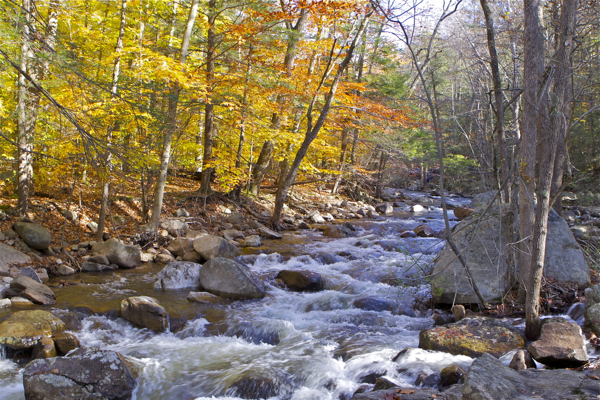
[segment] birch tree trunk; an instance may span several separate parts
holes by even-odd
[[[114,128],[114,122],[111,122],[107,134],[107,154],[105,162],[106,171],[107,175],[103,187],[101,202],[101,206],[99,215],[97,237],[97,241],[103,241],[103,236],[106,217],[106,212],[108,203],[110,188],[110,175],[112,168],[112,155],[110,150],[112,139],[112,135]],[[111,87],[111,101],[116,97],[118,90],[118,84],[120,73],[120,63],[124,37],[126,18],[126,14],[127,0],[122,0],[121,4],[120,19],[120,26],[115,51],[117,55],[114,62]]]
[[[180,91],[180,87],[178,82],[174,82],[171,87],[168,102],[168,120],[163,135],[163,147],[161,157],[161,162],[154,192],[154,196],[151,219],[149,225],[150,230],[156,232],[158,228],[162,206],[171,153],[172,140],[173,134],[177,127],[177,110]],[[189,13],[182,42],[180,54],[180,65],[183,67],[186,61],[192,32],[198,11],[199,0],[193,0]]]

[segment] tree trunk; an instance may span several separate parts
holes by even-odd
[[[99,242],[103,241],[103,234],[105,225],[106,215],[110,190],[110,176],[112,169],[112,163],[110,149],[115,122],[111,122],[107,132],[107,153],[105,163],[107,175],[104,181],[102,193],[100,213],[99,212],[97,239]],[[115,48],[116,57],[114,63],[111,88],[111,100],[116,97],[118,90],[118,84],[120,73],[120,67],[121,53],[123,49],[123,42],[125,29],[127,0],[122,0],[121,4],[120,19],[120,27],[116,45]]]
[[[156,232],[158,228],[167,176],[171,153],[172,138],[177,126],[177,110],[180,91],[179,82],[174,82],[171,87],[168,100],[168,112],[167,116],[168,120],[163,135],[163,147],[161,157],[161,162],[154,192],[154,196],[151,220],[149,224],[150,230]],[[187,58],[190,40],[196,17],[198,8],[199,0],[193,0],[188,17],[182,43],[180,55],[180,63],[182,67],[185,63]]]
[[[214,133],[214,106],[212,97],[214,89],[215,60],[216,42],[215,24],[216,18],[216,0],[209,0],[208,5],[208,21],[206,54],[206,67],[205,71],[207,91],[207,95],[205,107],[204,134],[204,138],[203,142],[204,146],[200,193],[207,194],[211,191],[210,182],[214,168],[212,164],[213,139]]]
[[[260,186],[264,178],[264,174],[270,163],[274,149],[274,142],[269,140],[264,142],[263,146],[260,153],[256,164],[253,169],[252,176],[252,181],[250,185],[250,192],[255,196],[259,196]]]
[[[507,179],[508,173],[508,159],[506,145],[506,139],[504,125],[504,107],[502,87],[502,83],[500,74],[498,57],[496,49],[494,25],[492,14],[488,4],[488,0],[480,0],[481,6],[485,17],[488,48],[490,56],[490,62],[494,91],[494,97],[496,121],[494,131],[498,145],[498,150],[497,165],[499,165],[500,173],[498,183],[498,187]],[[503,200],[507,203],[510,199],[510,185],[504,185]]]
[[[18,166],[17,175],[18,212],[22,216],[26,215],[29,203],[29,198],[33,191],[33,142],[41,97],[40,91],[30,83],[27,80],[23,74],[19,74],[17,96],[17,126],[18,130],[17,147]],[[60,4],[58,0],[51,0],[49,6],[49,14],[45,34],[39,40],[46,44],[39,50],[42,54],[41,61],[34,53],[32,42],[39,34],[35,28],[38,19],[36,7],[34,0],[22,0],[22,9],[24,16],[21,29],[21,42],[20,69],[24,71],[36,82],[42,81],[48,73],[50,58],[54,49],[58,20],[57,16]]]
[[[326,119],[337,90],[340,81],[353,55],[358,40],[361,36],[371,14],[370,12],[361,22],[359,27],[348,49],[345,57],[338,67],[336,74],[332,81],[319,116],[314,126],[312,126],[312,111],[318,95],[318,89],[307,110],[307,129],[304,140],[297,152],[295,158],[285,179],[277,192],[276,197],[274,211],[270,221],[272,226],[278,229],[280,226],[281,213],[289,190],[298,172],[300,165],[306,154],[311,143],[317,136]],[[325,75],[329,72],[325,70]]]

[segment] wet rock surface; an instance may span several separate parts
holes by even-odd
[[[53,314],[42,310],[28,310],[24,311],[18,311],[14,313],[7,319],[0,324],[0,344],[7,346],[14,349],[23,349],[30,348],[36,345],[41,338],[50,338],[54,334],[61,332],[67,329],[66,324],[60,319]]]
[[[170,290],[193,289],[197,289],[200,284],[200,280],[199,276],[202,265],[197,263],[184,261],[173,261],[168,264],[158,273],[154,287],[156,290]]]
[[[533,358],[539,362],[552,367],[565,368],[582,366],[588,362],[588,356],[581,330],[578,324],[567,322],[549,322],[542,325],[540,337],[538,340],[530,344],[527,349]]]
[[[220,296],[238,299],[259,299],[265,297],[265,289],[261,280],[247,267],[233,260],[221,257],[217,257],[210,260],[205,263],[200,270],[199,278],[201,286],[207,291]]]
[[[485,318],[465,318],[459,322],[424,330],[419,334],[419,347],[424,349],[441,351],[453,354],[460,354],[472,357],[478,357],[485,353],[498,357],[513,349],[523,348],[525,344],[524,338],[517,332],[507,327],[499,321]]]
[[[122,300],[120,307],[120,316],[126,320],[140,327],[149,329],[158,332],[165,332],[168,328],[168,316],[166,310],[160,305],[156,299],[146,296],[135,296]]]
[[[67,398],[73,398],[85,400],[98,399],[129,399],[136,385],[137,372],[130,362],[119,353],[112,351],[90,350],[78,350],[68,357],[35,360],[28,364],[23,373],[23,381],[26,399],[43,400]]]
[[[325,285],[324,280],[320,274],[310,271],[302,271],[284,270],[277,273],[276,279],[281,279],[289,290],[300,292],[307,291],[319,291],[324,289]]]
[[[193,248],[204,260],[210,260],[217,257],[222,258],[235,258],[241,254],[239,249],[222,237],[211,235],[206,235],[193,240]]]

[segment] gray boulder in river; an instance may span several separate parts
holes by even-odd
[[[193,241],[193,247],[196,252],[201,255],[203,259],[210,260],[216,257],[235,258],[241,254],[238,248],[222,237],[211,235],[205,235],[198,238]]]
[[[122,318],[140,327],[149,329],[158,332],[165,332],[168,328],[168,316],[166,311],[154,298],[146,296],[133,296],[123,300],[120,305],[120,314]]]
[[[102,255],[106,257],[110,263],[118,265],[121,268],[129,269],[138,266],[141,262],[141,253],[140,249],[134,246],[124,244],[116,238],[112,238],[105,242],[97,242],[92,246],[91,255],[94,256],[98,256]]]
[[[202,265],[194,262],[179,261],[175,261],[168,264],[158,273],[154,288],[158,290],[170,290],[193,289],[197,289],[200,285],[200,280],[199,276]]]
[[[47,359],[40,359],[30,362],[23,371],[23,383],[25,391],[25,398],[29,400],[74,399],[87,400],[130,399],[136,386],[137,370],[130,361],[119,353],[113,351],[91,350],[80,349],[73,352],[70,356]]]
[[[200,271],[200,284],[206,291],[220,296],[238,299],[256,299],[265,297],[265,290],[262,281],[247,267],[233,260],[217,257],[206,262],[202,267]]]
[[[518,270],[508,270],[508,244],[512,242],[511,233],[512,226],[507,216],[507,205],[493,205],[477,226],[477,221],[483,207],[478,208],[475,213],[463,220],[452,229],[452,237],[464,257],[483,296],[488,301],[499,299],[505,293],[518,274]],[[590,281],[590,272],[584,258],[583,253],[565,221],[552,210],[549,215],[544,275],[562,282],[574,282],[584,285]],[[476,303],[477,301],[461,264],[448,244],[446,244],[435,261],[432,283],[432,294],[436,302],[449,304],[460,303]]]

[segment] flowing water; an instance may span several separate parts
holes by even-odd
[[[443,244],[441,240],[430,238],[400,239],[399,235],[403,230],[412,229],[424,221],[436,231],[444,227],[440,208],[416,215],[398,207],[395,214],[383,221],[351,221],[357,228],[356,237],[337,239],[324,238],[319,231],[289,232],[279,241],[270,241],[240,258],[265,281],[267,292],[265,299],[253,301],[222,301],[214,306],[186,302],[187,291],[163,292],[153,290],[155,275],[163,266],[148,263],[135,269],[101,274],[80,274],[68,280],[69,286],[59,286],[59,279],[53,278],[50,283],[57,295],[57,305],[49,309],[67,322],[84,346],[114,350],[134,359],[143,368],[134,399],[236,399],[252,393],[260,397],[278,399],[348,399],[363,381],[372,383],[372,374],[384,375],[399,384],[413,385],[419,371],[435,372],[453,363],[467,367],[472,360],[467,357],[417,350],[397,363],[391,360],[400,351],[408,347],[417,347],[419,330],[432,326],[431,311],[414,311],[414,304],[426,302],[429,297],[429,286],[418,277],[430,270],[433,259]],[[156,298],[171,315],[171,332],[159,334],[135,327],[115,315],[120,300],[133,295],[148,295]],[[309,270],[320,273],[326,280],[326,290],[312,293],[296,293],[280,288],[273,279],[281,269]],[[23,399],[22,378],[19,365],[0,354],[0,399]],[[363,310],[355,307],[354,301],[366,297],[395,302],[401,312]]]

